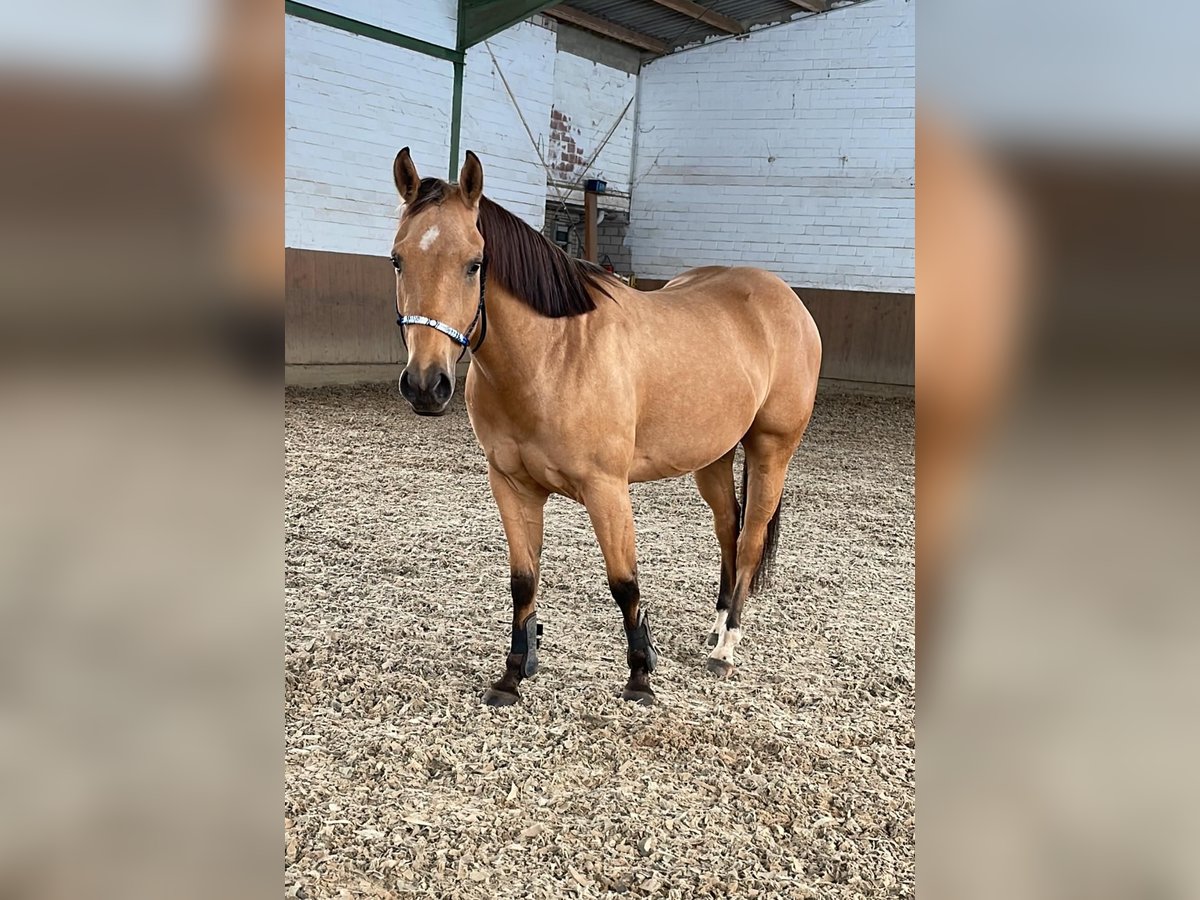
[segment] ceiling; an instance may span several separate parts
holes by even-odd
[[[454,52],[459,53],[508,27],[537,13],[628,45],[650,55],[664,55],[714,37],[740,35],[755,27],[785,22],[797,17],[813,15],[864,0],[570,0],[564,3],[553,0],[458,0],[459,33]],[[288,7],[302,5],[287,0]]]
[[[541,14],[637,48],[649,54],[663,55],[712,37],[741,34],[756,26],[784,22],[796,17],[825,11],[835,4],[829,0],[693,0],[571,0],[566,3],[544,9]],[[837,1],[837,6],[848,5]]]

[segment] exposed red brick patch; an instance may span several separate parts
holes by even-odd
[[[550,120],[549,156],[548,163],[557,174],[566,177],[577,175],[577,167],[582,166],[585,161],[582,148],[577,144],[575,136],[578,132],[571,127],[571,117],[555,108],[551,109]]]

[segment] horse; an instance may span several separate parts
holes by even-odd
[[[464,396],[473,430],[487,460],[489,483],[507,539],[513,609],[510,643],[502,676],[483,693],[486,705],[507,706],[520,701],[519,683],[536,672],[539,635],[536,613],[545,504],[552,493],[584,505],[603,555],[609,588],[623,619],[629,676],[621,698],[647,706],[656,702],[650,678],[659,653],[641,601],[629,484],[691,474],[712,513],[721,556],[719,586],[706,669],[721,678],[733,676],[747,598],[764,585],[777,544],[785,474],[812,415],[821,359],[821,339],[809,311],[785,281],[759,268],[710,266],[688,270],[654,292],[640,292],[596,265],[572,258],[533,228],[483,195],[484,169],[476,153],[468,151],[457,183],[419,176],[407,146],[394,159],[393,177],[403,205],[390,256],[396,271],[396,308],[408,355],[398,388],[416,415],[444,415],[454,391],[457,363],[470,351]],[[742,501],[737,496],[733,471],[738,444],[743,448]]]

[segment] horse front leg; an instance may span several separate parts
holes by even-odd
[[[640,591],[637,574],[635,534],[628,484],[623,481],[608,481],[590,486],[584,495],[584,502],[604,557],[609,588],[621,612],[627,641],[627,660],[630,672],[628,681],[622,693],[623,699],[651,706],[656,700],[648,678],[656,666],[657,649],[653,642],[645,612],[640,608]]]
[[[500,513],[508,544],[510,569],[510,586],[513,602],[513,613],[510,647],[506,657],[504,674],[484,694],[484,703],[493,706],[509,706],[519,701],[518,685],[522,679],[533,675],[537,668],[537,645],[536,596],[540,572],[540,557],[542,548],[544,508],[548,494],[536,485],[512,478],[489,466],[489,482]]]

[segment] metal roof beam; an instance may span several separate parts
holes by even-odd
[[[459,0],[458,20],[459,24],[458,44],[460,50],[465,50],[553,5],[558,0]]]
[[[546,10],[545,15],[556,19],[633,46],[659,54],[666,54],[670,52],[670,47],[662,41],[593,16],[568,6],[559,5]]]
[[[740,34],[746,31],[746,27],[735,19],[713,11],[691,0],[652,0],[659,5],[731,34]]]

